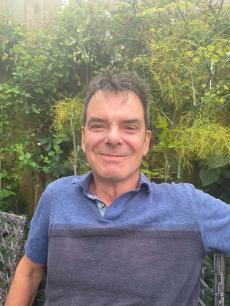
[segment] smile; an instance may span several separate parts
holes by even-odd
[[[124,157],[128,155],[126,154],[121,155],[119,154],[106,154],[100,153],[98,154],[102,156],[115,157]]]
[[[125,159],[128,155],[121,155],[105,154],[99,154],[99,156],[104,160],[109,160],[107,161],[115,160],[113,161]]]

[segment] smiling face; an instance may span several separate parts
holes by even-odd
[[[139,98],[135,93],[129,91],[114,93],[115,92],[99,91],[90,99],[86,115],[86,123],[82,130],[82,148],[93,171],[94,177],[109,182],[119,182],[128,183],[137,180],[139,176],[139,169],[143,156],[147,154],[149,147],[151,132],[145,129],[144,112],[143,107]]]

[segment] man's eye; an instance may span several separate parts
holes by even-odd
[[[137,127],[133,125],[128,125],[124,127],[126,128],[125,129],[132,131],[133,129],[133,131],[137,129]]]
[[[101,124],[94,124],[89,127],[92,129],[101,129],[105,127]]]

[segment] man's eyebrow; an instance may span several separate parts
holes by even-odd
[[[120,120],[120,123],[123,124],[139,124],[137,125],[141,124],[141,120],[137,119],[139,118],[135,118],[133,119],[128,119]],[[92,117],[87,121],[87,125],[94,123],[105,123],[106,121],[107,120],[97,117]]]
[[[120,122],[127,124],[139,124],[142,122],[140,120],[135,118],[136,119],[129,119],[123,120]]]
[[[98,123],[96,122],[102,123],[100,122],[105,122],[105,120],[101,118],[95,117],[91,117],[87,122],[87,124],[96,123],[94,122]]]

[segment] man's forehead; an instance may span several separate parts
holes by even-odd
[[[119,118],[119,121],[136,120],[140,121],[144,120],[144,109],[141,101],[139,97],[132,91],[127,90],[127,91],[98,90],[95,94],[89,101],[89,102],[85,116],[85,122],[89,123],[90,120],[92,123],[92,116],[94,122],[100,118],[100,120],[115,118]]]
[[[90,101],[94,99],[99,100],[101,99],[99,98],[106,98],[108,102],[109,101],[113,98],[118,98],[121,100],[119,101],[125,102],[130,98],[135,99],[139,99],[139,98],[135,93],[135,92],[128,90],[98,90],[92,97],[90,100]]]
[[[88,120],[88,124],[95,123],[105,123],[109,120],[108,119],[106,116],[105,118],[103,117],[90,116]],[[141,124],[141,122],[140,118],[120,118],[119,121],[120,123],[131,124]]]

